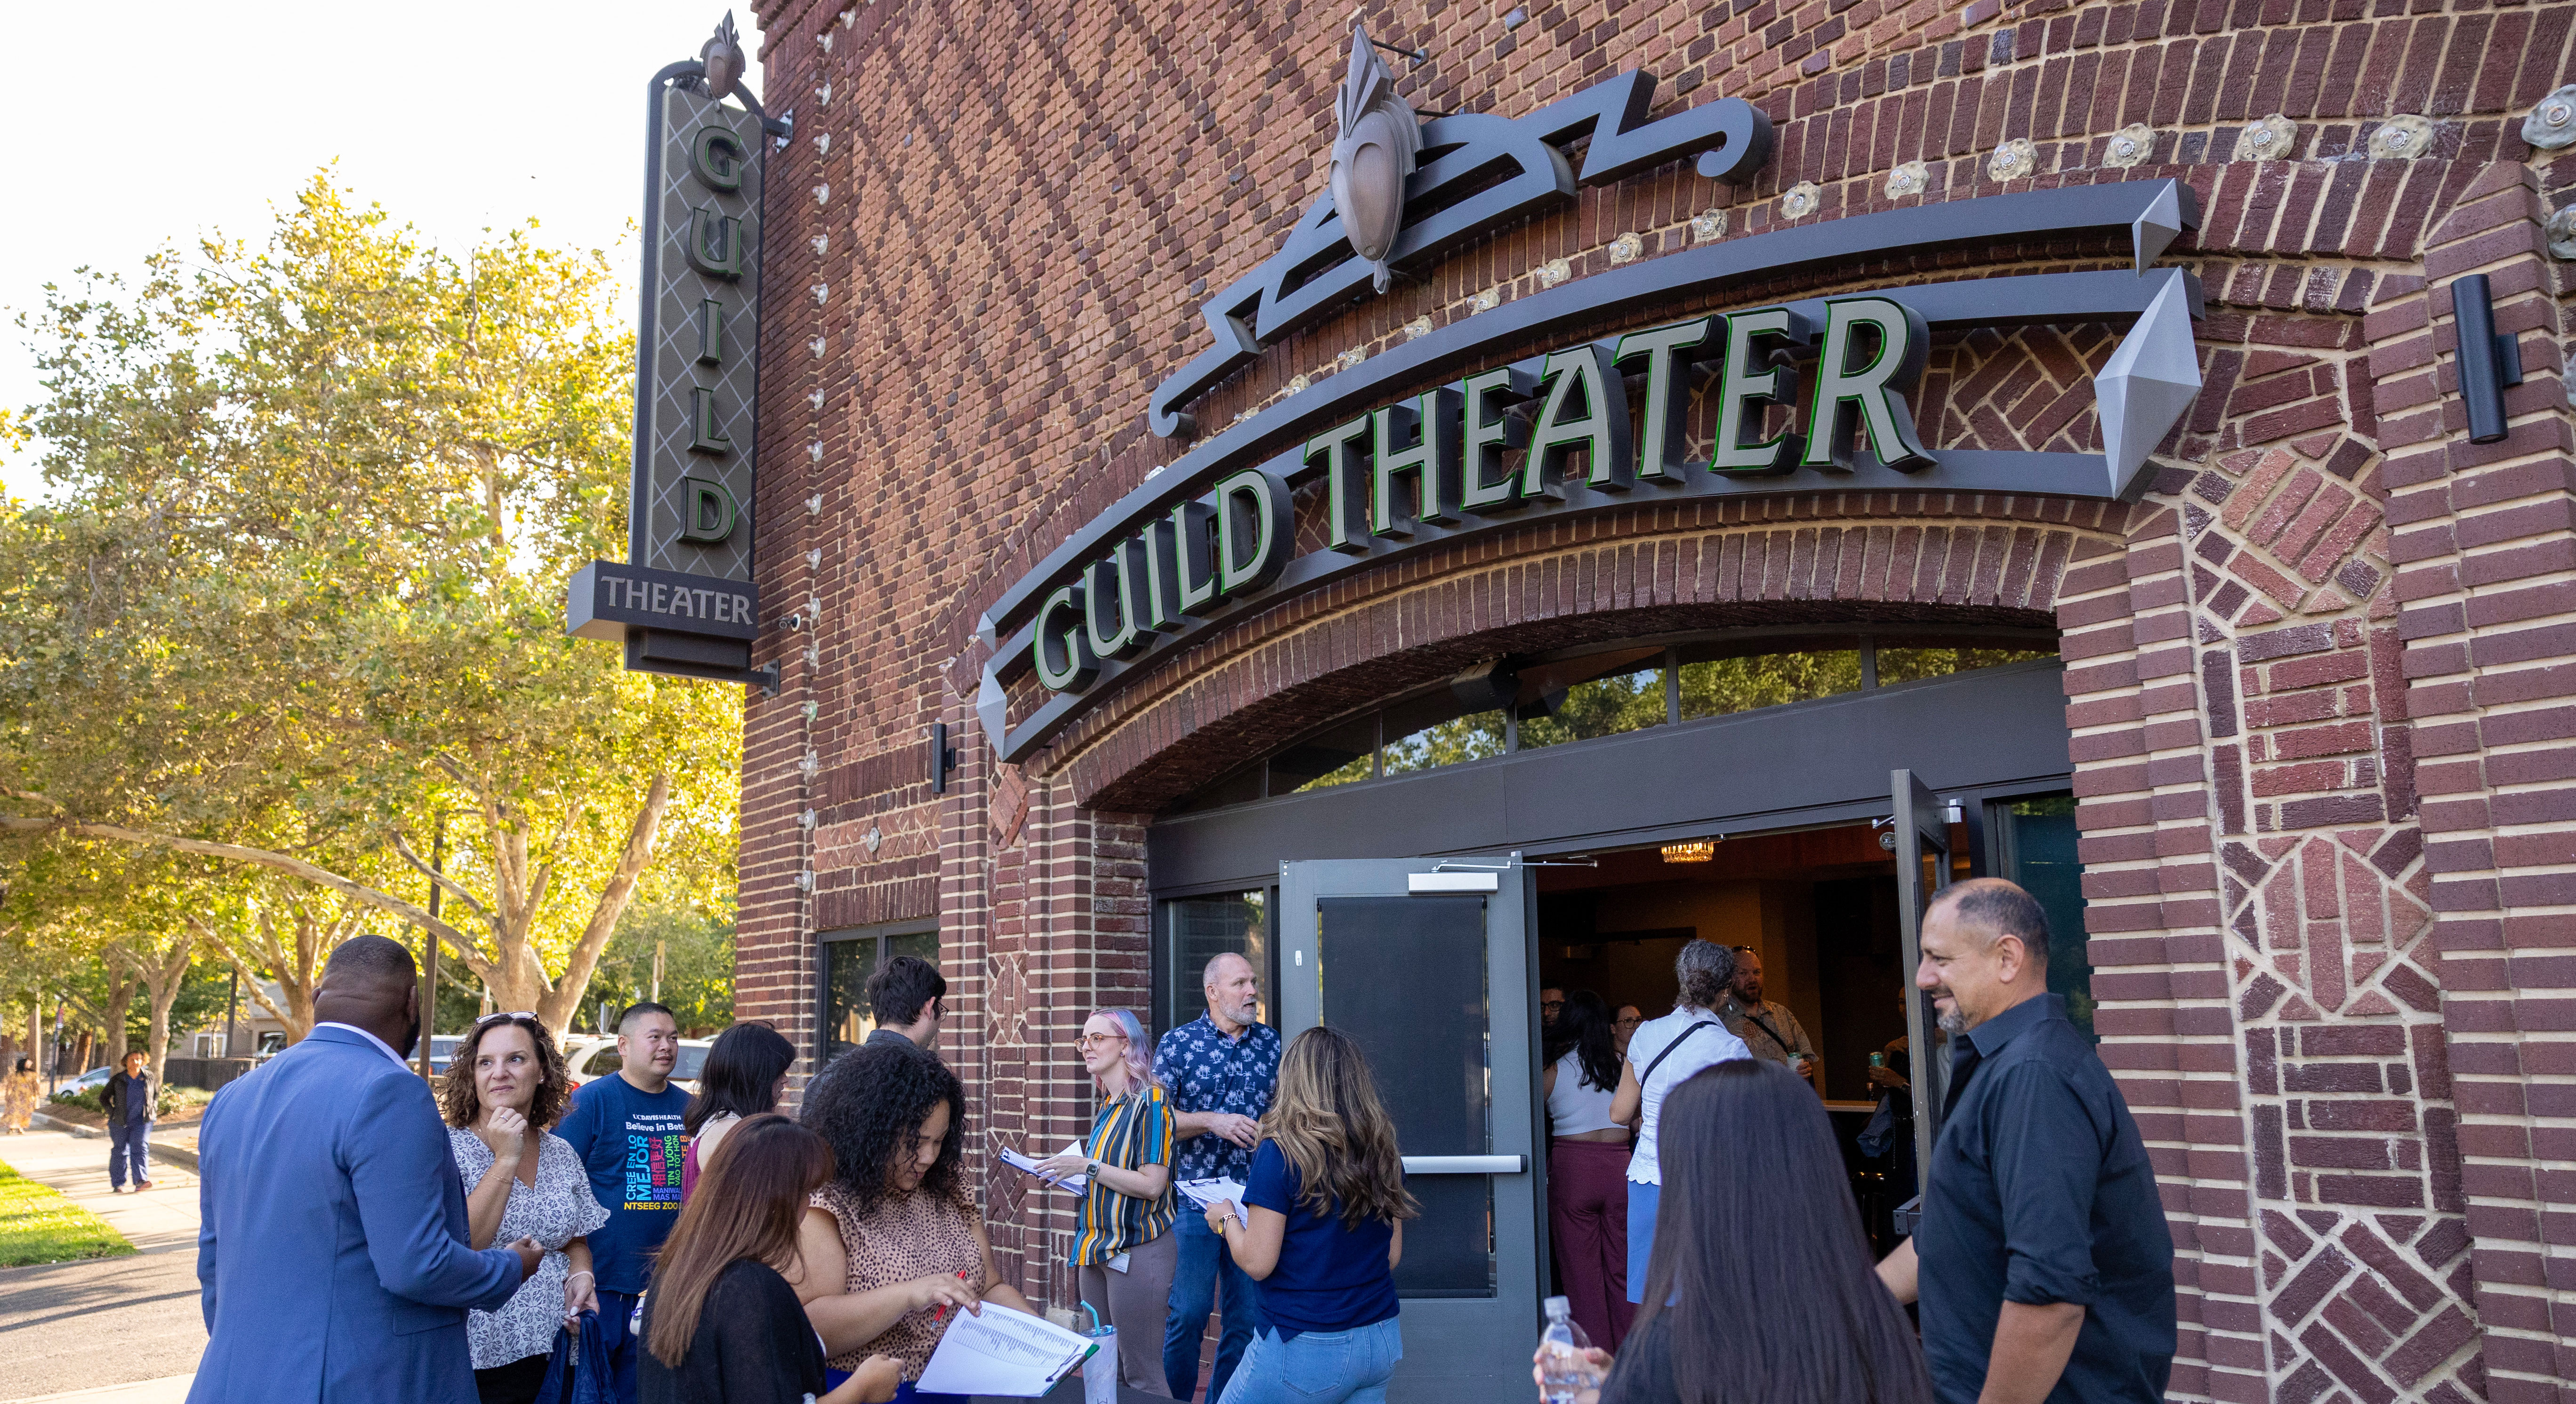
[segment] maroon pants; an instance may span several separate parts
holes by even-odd
[[[1636,1308],[1628,1299],[1627,1171],[1632,1147],[1623,1143],[1558,1140],[1550,1152],[1549,1204],[1555,1253],[1573,1318],[1595,1346],[1616,1351],[1631,1327]]]

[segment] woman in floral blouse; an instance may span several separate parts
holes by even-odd
[[[598,1307],[586,1235],[605,1225],[609,1215],[591,1193],[585,1166],[570,1144],[549,1132],[570,1101],[565,1064],[546,1028],[529,1013],[486,1015],[465,1039],[446,1072],[440,1103],[467,1195],[471,1247],[479,1249],[530,1235],[547,1250],[539,1266],[498,1312],[469,1311],[467,1334],[481,1404],[529,1404],[541,1391],[558,1331],[580,1312]]]

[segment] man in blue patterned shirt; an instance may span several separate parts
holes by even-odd
[[[1258,1022],[1259,996],[1257,974],[1246,958],[1227,952],[1209,961],[1202,978],[1208,1013],[1163,1035],[1157,1046],[1153,1070],[1166,1089],[1176,1126],[1175,1181],[1217,1178],[1245,1181],[1259,1137],[1258,1119],[1270,1108],[1283,1044],[1277,1031]],[[1202,1342],[1211,1310],[1221,1303],[1222,1333],[1207,1398],[1218,1400],[1262,1321],[1256,1287],[1197,1213],[1182,1213],[1177,1223],[1180,1239],[1164,1348],[1164,1368],[1175,1399],[1195,1397]]]

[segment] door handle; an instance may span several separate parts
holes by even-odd
[[[1403,1170],[1408,1174],[1442,1175],[1449,1174],[1461,1175],[1470,1174],[1504,1175],[1523,1173],[1528,1169],[1527,1157],[1519,1155],[1467,1155],[1463,1156],[1402,1156]]]

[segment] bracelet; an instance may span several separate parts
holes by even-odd
[[[573,1278],[590,1277],[595,1281],[595,1274],[588,1270],[585,1270],[568,1274],[565,1280],[567,1286]]]

